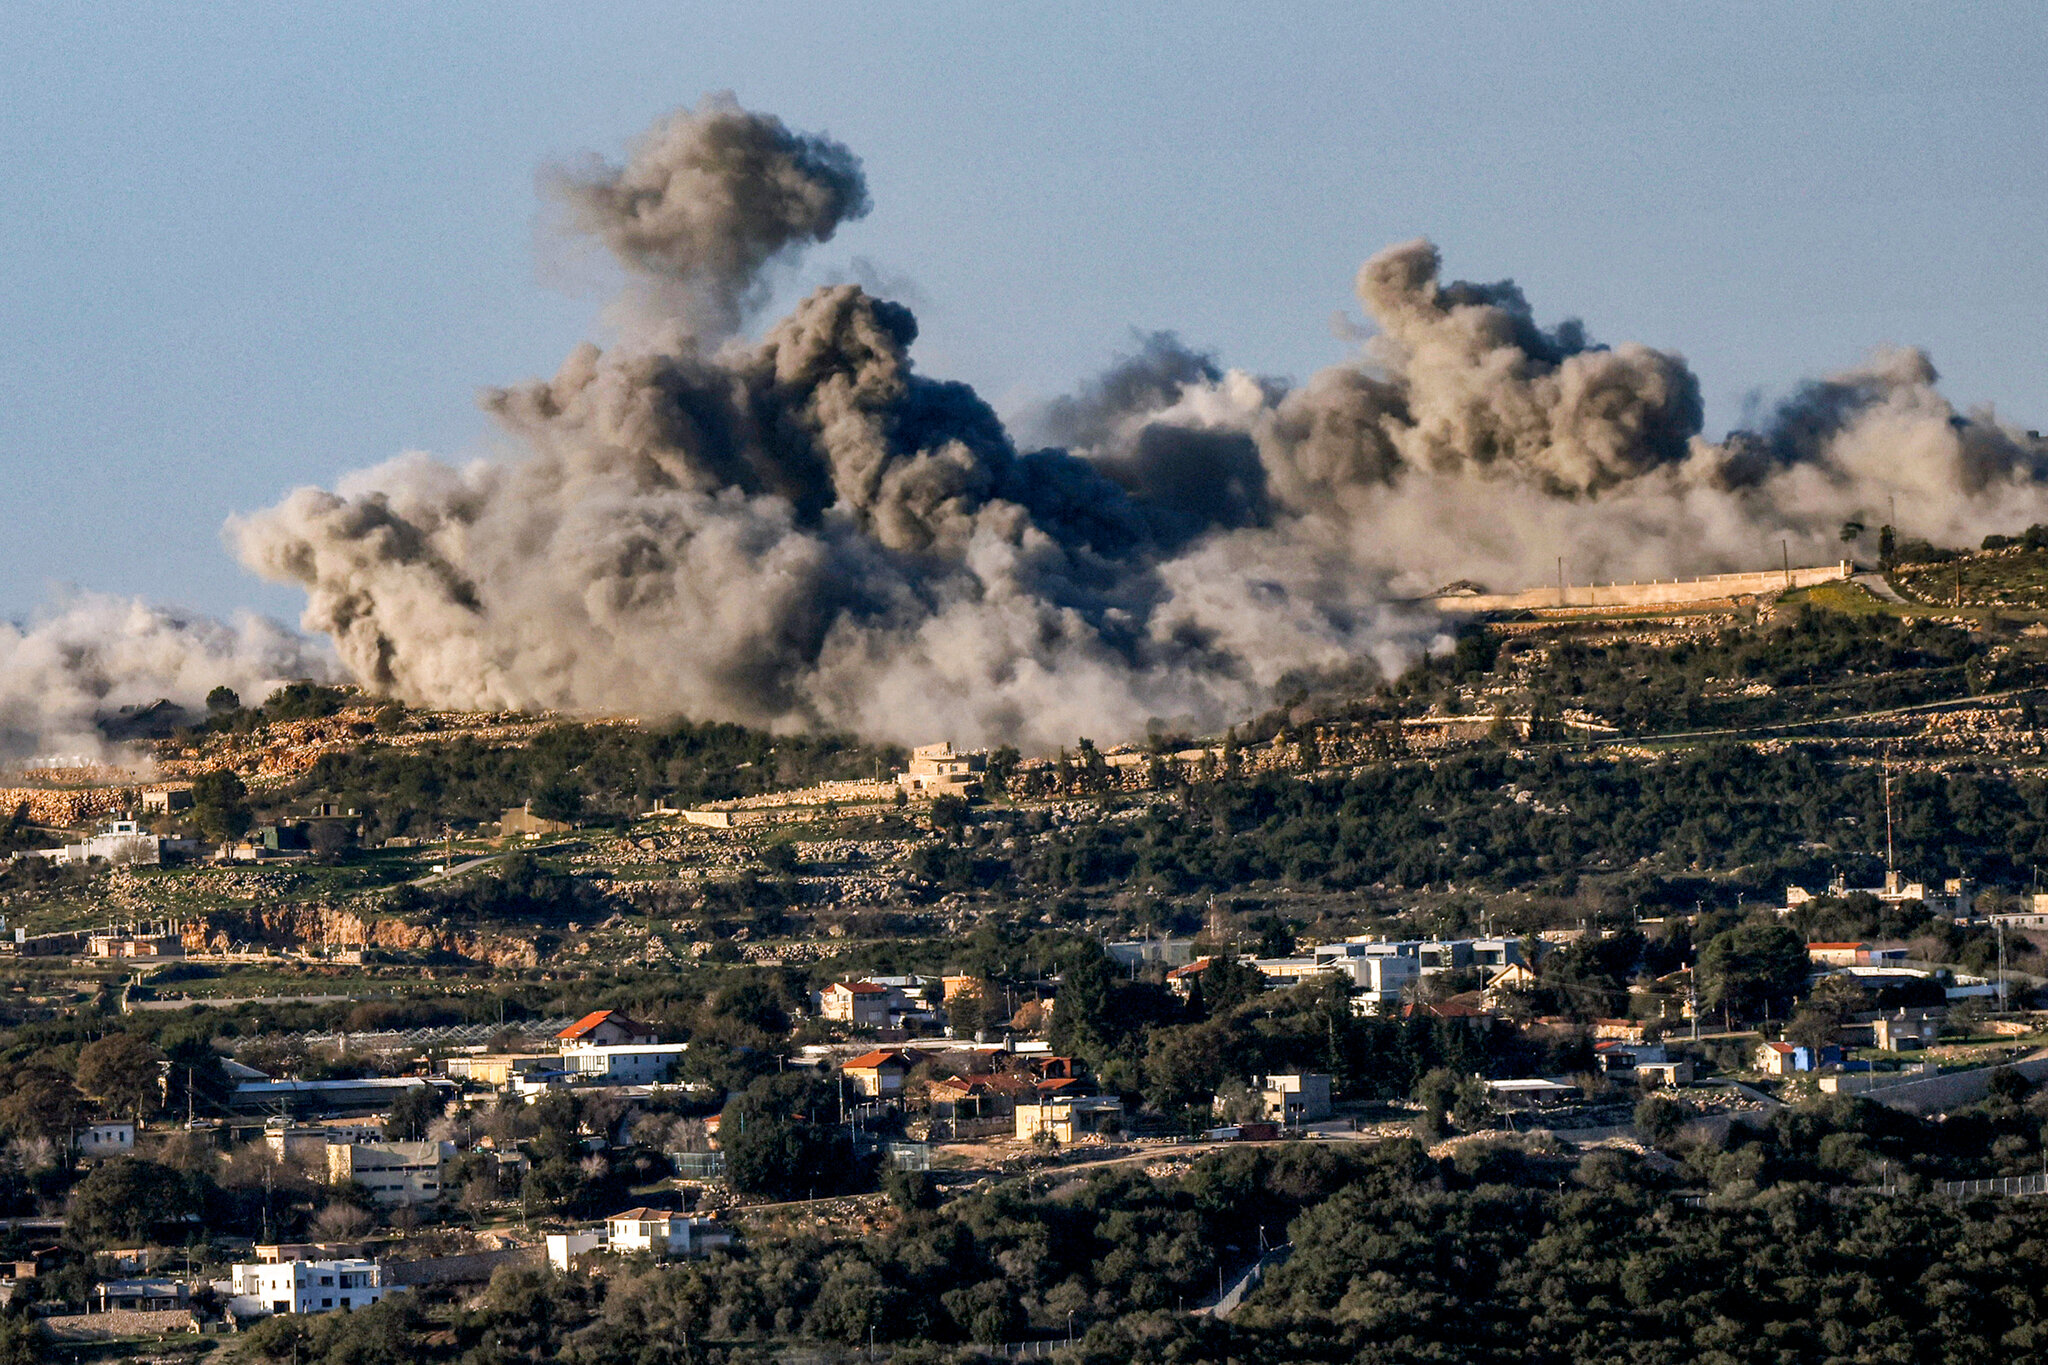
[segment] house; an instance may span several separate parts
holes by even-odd
[[[144,959],[181,958],[186,954],[181,935],[173,933],[142,934],[94,933],[87,937],[87,951],[91,957],[117,959]]]
[[[549,1234],[546,1238],[547,1253],[550,1266],[559,1271],[566,1272],[572,1269],[575,1258],[606,1247],[606,1237],[602,1231],[563,1234]]]
[[[442,1062],[443,1073],[450,1079],[468,1081],[495,1088],[502,1088],[518,1078],[539,1073],[561,1070],[563,1064],[559,1056],[549,1054],[477,1053],[446,1057]]]
[[[1891,1015],[1881,1015],[1872,1022],[1873,1045],[1880,1050],[1891,1051],[1917,1050],[1938,1041],[1941,1024],[1938,1018],[1926,1011],[1909,1011],[1902,1009]]]
[[[616,1085],[650,1085],[665,1082],[690,1047],[687,1043],[647,1043],[615,1046],[577,1046],[564,1049],[560,1061],[563,1074],[571,1082]],[[536,1071],[527,1073],[528,1079],[541,1079],[550,1073]]]
[[[637,1208],[612,1215],[605,1222],[606,1249],[619,1254],[651,1253],[659,1260],[707,1254],[712,1249],[729,1245],[732,1234],[719,1228],[714,1220],[671,1211]]]
[[[1689,1085],[1693,1082],[1695,1071],[1694,1063],[1689,1059],[1681,1058],[1675,1060],[1637,1061],[1634,1071],[1634,1077],[1640,1085],[1674,1087]]]
[[[1266,1119],[1284,1126],[1294,1126],[1328,1119],[1332,1112],[1331,1098],[1332,1076],[1315,1073],[1268,1074],[1261,1080],[1260,1089]]]
[[[1603,1039],[1594,1044],[1595,1060],[1604,1074],[1626,1077],[1647,1065],[1667,1063],[1668,1059],[1663,1045],[1614,1039]]]
[[[117,1279],[100,1282],[93,1290],[93,1307],[98,1312],[121,1311],[151,1312],[180,1310],[189,1307],[190,1286],[181,1281],[169,1279]]]
[[[1310,979],[1329,974],[1336,970],[1330,963],[1311,957],[1255,958],[1249,960],[1251,966],[1260,973],[1268,987],[1284,989]]]
[[[1904,947],[1880,948],[1866,942],[1811,942],[1806,945],[1810,961],[1818,965],[1842,967],[1891,965],[1907,961],[1908,954]]]
[[[1176,996],[1183,999],[1189,998],[1200,975],[1208,966],[1212,958],[1205,956],[1170,969],[1166,975],[1168,988]]]
[[[1940,893],[1933,892],[1923,883],[1906,881],[1904,875],[1894,870],[1886,872],[1883,886],[1851,889],[1843,878],[1836,878],[1822,894],[1840,899],[1859,894],[1868,894],[1882,903],[1895,905],[1918,901],[1934,914],[1954,918],[1966,918],[1972,913],[1975,899],[1974,885],[1968,878],[1947,879]],[[1789,914],[1817,896],[1798,886],[1787,886],[1786,905],[1777,912],[1781,915]]]
[[[1483,1034],[1490,1029],[1496,1017],[1483,1005],[1483,992],[1471,991],[1454,995],[1438,1001],[1425,1001],[1408,1004],[1401,1007],[1400,1013],[1402,1018],[1429,1018],[1456,1023],[1470,1031]]]
[[[27,855],[66,865],[84,865],[98,861],[117,866],[139,865],[152,866],[160,865],[168,845],[176,844],[181,848],[190,841],[175,841],[163,839],[144,829],[135,820],[113,820],[99,832],[76,844],[68,844],[56,849],[37,850]]]
[[[1034,1140],[1044,1135],[1066,1146],[1080,1136],[1121,1132],[1123,1120],[1123,1106],[1119,1097],[1103,1097],[1062,1097],[1045,1099],[1033,1104],[1019,1104],[1014,1111],[1016,1137],[1020,1140]]]
[[[382,1266],[372,1259],[305,1260],[266,1264],[234,1264],[231,1279],[220,1287],[229,1295],[229,1311],[241,1316],[281,1313],[311,1313],[358,1308],[372,1304],[401,1287],[389,1284]]]
[[[575,827],[569,822],[548,819],[532,814],[529,801],[520,807],[507,809],[502,812],[498,830],[502,837],[519,837],[535,838],[569,832]]]
[[[888,1026],[892,1008],[900,1006],[900,998],[891,988],[869,981],[833,982],[818,994],[818,1008],[822,1017],[856,1028],[883,1028]]]
[[[1539,1077],[1486,1081],[1489,1097],[1502,1108],[1533,1109],[1551,1108],[1572,1103],[1582,1098],[1583,1093],[1577,1086]]]
[[[980,794],[986,764],[984,756],[955,753],[950,741],[914,747],[906,770],[894,774],[898,787],[908,793],[930,797],[948,793],[967,798]]]
[[[455,1151],[453,1142],[333,1143],[326,1148],[328,1183],[337,1184],[353,1180],[363,1185],[377,1204],[395,1206],[437,1202],[442,1196],[443,1170]]]
[[[1487,1009],[1500,1009],[1513,995],[1529,993],[1538,988],[1539,980],[1533,969],[1525,963],[1514,962],[1494,972],[1486,982],[1482,992],[1482,1002]]]
[[[1192,960],[1195,939],[1155,939],[1112,942],[1103,944],[1106,953],[1122,968],[1133,969],[1155,964],[1171,967],[1185,965]]]
[[[80,1156],[90,1159],[132,1153],[135,1143],[135,1124],[131,1122],[108,1122],[91,1124],[75,1131],[74,1146]]]
[[[849,1060],[841,1067],[842,1073],[852,1084],[857,1093],[865,1097],[880,1099],[900,1099],[909,1073],[924,1058],[919,1054],[887,1049],[868,1052]]]
[[[1757,1069],[1769,1075],[1780,1076],[1813,1071],[1821,1066],[1839,1064],[1842,1058],[1841,1048],[1831,1045],[1823,1047],[1816,1052],[1806,1047],[1783,1042],[1766,1042],[1758,1045],[1755,1055]]]
[[[140,802],[142,813],[146,815],[166,815],[192,808],[194,801],[193,785],[187,784],[170,784],[148,788],[141,793]]]
[[[453,1095],[456,1086],[444,1078],[400,1077],[369,1077],[316,1081],[242,1081],[237,1084],[228,1101],[231,1109],[276,1115],[291,1114],[334,1115],[348,1113],[386,1113],[400,1097],[413,1090],[426,1086],[444,1095]]]
[[[653,1029],[612,1010],[600,1010],[585,1015],[555,1034],[559,1046],[604,1047],[626,1044],[653,1044],[658,1040]]]

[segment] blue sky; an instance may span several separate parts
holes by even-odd
[[[466,5],[4,6],[0,136],[0,614],[23,615],[63,582],[221,611],[245,604],[293,619],[297,597],[242,573],[218,540],[223,517],[415,447],[458,456],[490,448],[474,389],[554,370],[572,344],[600,333],[603,274],[539,232],[534,170],[589,150],[615,157],[655,116],[715,89],[849,144],[864,160],[876,208],[790,274],[779,300],[831,276],[880,281],[918,311],[922,369],[971,382],[1004,409],[1067,389],[1130,347],[1132,329],[1173,329],[1227,364],[1298,378],[1346,354],[1333,326],[1364,256],[1393,241],[1428,234],[1458,278],[1516,278],[1546,322],[1576,314],[1600,341],[1637,340],[1683,352],[1702,378],[1711,433],[1742,421],[1746,408],[1889,342],[1927,347],[1960,405],[1991,403],[2023,426],[2048,427],[2048,258],[2040,248],[2048,212],[2048,13],[2033,5],[1005,6]]]

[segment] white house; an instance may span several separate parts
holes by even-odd
[[[549,1234],[546,1239],[548,1260],[556,1270],[566,1272],[572,1268],[574,1258],[606,1246],[606,1235],[600,1231],[594,1232],[559,1234]]]
[[[135,1124],[131,1122],[94,1123],[76,1131],[74,1142],[78,1154],[87,1158],[103,1157],[131,1153],[135,1144]]]
[[[684,1213],[635,1207],[611,1216],[606,1220],[604,1237],[607,1248],[614,1253],[627,1254],[643,1251],[664,1259],[702,1255],[714,1248],[729,1245],[732,1235],[708,1218],[694,1218]]]
[[[639,1043],[607,1046],[565,1046],[560,1056],[562,1067],[571,1081],[623,1085],[653,1084],[665,1081],[688,1049],[688,1043]]]
[[[240,1316],[281,1313],[314,1313],[368,1306],[402,1287],[387,1284],[382,1266],[372,1259],[294,1261],[276,1264],[238,1264],[232,1267],[232,1279],[225,1284],[230,1310]]]

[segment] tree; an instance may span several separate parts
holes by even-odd
[[[442,1116],[445,1105],[440,1093],[431,1086],[421,1085],[405,1091],[392,1105],[384,1125],[385,1138],[395,1141],[424,1141],[431,1123]]]
[[[49,1342],[47,1331],[35,1317],[7,1314],[0,1316],[0,1365],[39,1365],[47,1359],[46,1348]]]
[[[81,1049],[76,1073],[78,1086],[100,1102],[105,1112],[118,1117],[141,1118],[156,1109],[163,1095],[162,1053],[142,1037],[126,1032],[111,1034]]]
[[[1641,1099],[1635,1107],[1634,1116],[1635,1125],[1643,1140],[1657,1148],[1668,1148],[1676,1138],[1683,1125],[1686,1114],[1684,1109],[1669,1097],[1652,1094]]]
[[[575,821],[582,813],[584,806],[584,792],[565,776],[549,782],[533,793],[528,808],[532,815],[540,819],[568,823]]]
[[[366,1235],[374,1225],[374,1219],[368,1211],[355,1203],[337,1201],[326,1205],[314,1217],[311,1225],[314,1232],[323,1240],[342,1241],[355,1241]]]
[[[1090,949],[1064,971],[1050,1029],[1050,1045],[1056,1053],[1078,1056],[1098,1064],[1112,1042],[1112,998],[1115,987],[1114,968],[1106,954]]]
[[[1787,1008],[1807,979],[1810,965],[1803,938],[1789,928],[1776,924],[1746,923],[1715,936],[1701,951],[1698,966],[1704,1005],[1746,1019],[1764,1011]]]
[[[0,1126],[19,1139],[39,1139],[60,1145],[68,1152],[74,1130],[84,1119],[85,1101],[69,1076],[50,1067],[33,1064],[16,1072],[9,1092],[0,1101]]]
[[[929,817],[933,830],[943,834],[950,840],[958,840],[964,828],[969,812],[968,802],[960,796],[950,793],[943,793],[933,798],[929,811]]]
[[[992,1012],[978,983],[972,983],[952,993],[944,1002],[954,1038],[977,1039],[986,1026]]]
[[[1229,953],[1223,953],[1211,958],[1200,974],[1203,1003],[1211,1016],[1219,1016],[1265,993],[1265,979],[1257,968]]]
[[[72,1191],[66,1214],[66,1233],[77,1243],[88,1246],[145,1241],[159,1228],[182,1224],[199,1214],[203,1202],[193,1180],[172,1168],[129,1156],[117,1156],[91,1171]]]
[[[236,691],[225,685],[220,685],[213,688],[205,697],[205,704],[209,712],[217,714],[240,710],[241,701]]]
[[[207,837],[223,841],[238,838],[249,829],[253,817],[248,803],[246,786],[235,773],[226,768],[203,774],[195,780],[193,788],[193,818]]]

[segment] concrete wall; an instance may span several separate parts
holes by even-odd
[[[190,1334],[198,1330],[195,1317],[188,1309],[156,1311],[115,1310],[103,1313],[54,1315],[41,1320],[52,1336],[59,1341],[97,1341],[153,1335]]]
[[[2032,1083],[2048,1079],[2048,1056],[2014,1064],[2010,1068],[1992,1067],[1905,1082],[1864,1092],[1864,1097],[1874,1102],[1910,1113],[1923,1115],[1947,1110],[1981,1101],[1988,1094],[1991,1077],[1999,1070],[2014,1069]]]
[[[1426,598],[1427,604],[1445,612],[1468,613],[1583,607],[1628,607],[1678,605],[1743,596],[1768,595],[1794,588],[1846,580],[1855,570],[1846,562],[1836,565],[1703,576],[1691,579],[1622,584],[1565,584],[1562,593],[1555,585],[1512,593]]]

